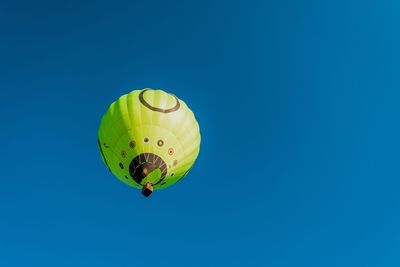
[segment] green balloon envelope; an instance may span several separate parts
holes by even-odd
[[[116,101],[112,103],[102,118],[98,133],[98,143],[103,161],[111,172],[119,179],[130,186],[140,189],[148,182],[152,184],[154,189],[162,189],[172,185],[185,176],[194,164],[199,152],[201,139],[199,126],[192,111],[188,107],[185,102],[179,99],[174,95],[161,90],[155,90],[147,88],[142,90],[135,90],[121,97]]]

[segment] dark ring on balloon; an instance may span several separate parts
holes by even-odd
[[[178,99],[175,95],[171,94],[170,95],[174,97],[176,101],[176,105],[172,108],[168,109],[164,109],[151,106],[148,102],[146,102],[143,96],[144,94],[148,89],[144,89],[139,95],[139,99],[142,104],[151,110],[163,113],[170,113],[175,111],[179,109],[180,107],[180,103]]]

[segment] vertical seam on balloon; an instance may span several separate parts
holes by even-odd
[[[142,113],[143,113],[141,109],[142,109],[142,106],[140,105],[138,105],[139,116],[137,117],[139,121],[138,120],[137,124],[135,122],[135,125],[139,125],[141,126],[137,128],[141,129],[140,130],[140,136],[141,138],[145,137],[143,135],[142,118]],[[138,140],[138,144],[139,146],[144,148],[145,146],[145,144],[143,144],[143,140]],[[142,91],[145,90],[147,89],[143,89]],[[134,96],[137,97],[138,97],[138,95]]]
[[[130,94],[127,94],[126,101],[126,105],[129,121],[129,126],[128,133],[130,129],[131,130],[133,123],[132,125],[132,120],[130,112],[131,109],[129,107],[130,97],[131,99]],[[131,138],[131,137],[129,134],[129,139],[132,139]],[[130,141],[132,140],[130,140],[128,140]]]

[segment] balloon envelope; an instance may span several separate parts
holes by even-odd
[[[188,107],[185,102],[179,99],[174,95],[163,91],[146,88],[142,90],[135,90],[121,97],[112,103],[102,118],[98,133],[98,143],[103,161],[111,172],[119,179],[132,187],[141,188],[149,183],[156,189],[161,189],[172,185],[186,175],[195,162],[199,152],[201,138],[198,124],[193,113]]]

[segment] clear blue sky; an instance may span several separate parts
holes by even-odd
[[[400,4],[396,1],[295,1],[208,1],[17,1],[0,2],[0,141],[0,266],[78,266],[264,266],[345,267],[400,266]],[[115,179],[103,164],[97,146],[97,131],[101,117],[110,103],[122,94],[145,87],[161,88],[174,93],[188,103],[196,115],[201,128],[202,144],[198,160],[189,175],[179,183],[146,199],[140,193]]]

